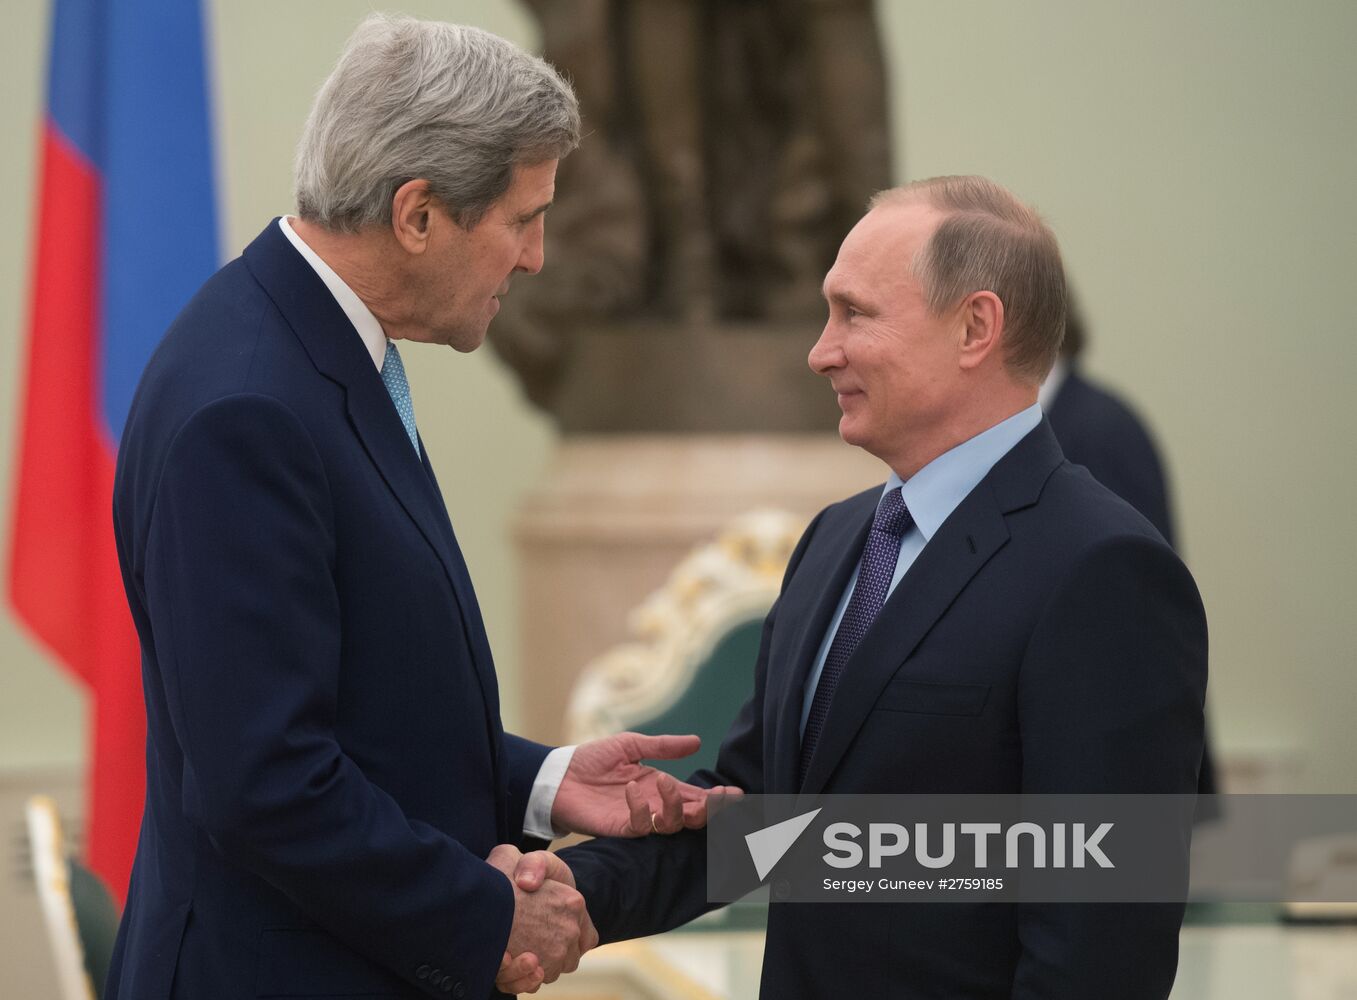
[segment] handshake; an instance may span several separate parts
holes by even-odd
[[[627,733],[578,745],[558,790],[551,811],[552,824],[559,830],[601,836],[637,837],[705,827],[709,796],[742,793],[733,787],[704,788],[680,782],[641,763],[642,759],[677,759],[693,753],[701,743],[696,736],[649,736]],[[568,865],[558,856],[543,850],[524,854],[510,844],[500,844],[490,854],[486,862],[504,874],[513,887],[515,907],[508,943],[496,977],[496,988],[507,994],[529,993],[577,968],[581,956],[600,940]]]
[[[486,862],[505,874],[513,886],[515,905],[513,921],[507,946],[495,982],[496,989],[508,994],[533,993],[542,985],[576,969],[582,955],[598,944],[599,938],[569,867],[556,855],[546,851],[537,851],[524,855],[511,845],[501,844],[492,851]]]

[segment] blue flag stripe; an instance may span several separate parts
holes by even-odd
[[[147,360],[169,323],[218,265],[217,214],[214,194],[210,107],[204,60],[204,31],[199,0],[116,0],[108,17],[103,96],[106,126],[100,163],[104,176],[104,235],[102,411],[114,442],[120,437],[135,388]]]

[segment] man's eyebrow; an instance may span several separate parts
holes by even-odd
[[[522,214],[518,217],[518,221],[523,222],[529,222],[549,209],[554,203],[554,198],[532,210]]]
[[[829,301],[837,301],[857,305],[862,301],[853,289],[845,286],[843,282],[834,282],[831,290],[831,276],[827,275],[822,283],[820,291],[823,298]]]

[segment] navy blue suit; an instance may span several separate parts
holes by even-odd
[[[999,461],[932,537],[889,598],[845,668],[803,785],[796,784],[805,681],[839,599],[859,559],[880,493],[879,487],[827,508],[811,523],[790,560],[779,599],[765,621],[752,699],[737,716],[713,771],[697,776],[705,784],[734,784],[756,793],[1187,793],[1196,788],[1206,676],[1206,622],[1197,590],[1185,567],[1144,518],[1064,458],[1045,420]],[[762,993],[769,1000],[844,996],[1001,1000],[1167,997],[1174,975],[1182,906],[1093,906],[989,904],[798,904],[773,901],[769,913]],[[690,919],[705,908],[705,835],[697,832],[633,842],[598,841],[565,851],[604,941],[656,932]]]
[[[119,451],[113,515],[125,586],[140,639],[148,720],[147,801],[134,870],[109,982],[109,996],[125,1000],[273,996],[489,996],[514,913],[510,883],[482,861],[496,843],[521,841],[527,794],[548,748],[502,734],[493,664],[476,598],[430,466],[417,456],[364,345],[332,295],[274,224],[204,286],[171,327],[142,376]]]

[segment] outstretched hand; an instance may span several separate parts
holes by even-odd
[[[740,789],[729,786],[705,788],[681,782],[669,775],[640,763],[644,759],[672,760],[688,756],[700,749],[701,741],[696,735],[646,735],[629,732],[578,745],[556,795],[551,817],[556,828],[598,836],[638,837],[656,833],[664,834],[705,827],[708,817],[708,800],[713,796],[742,794]]]

